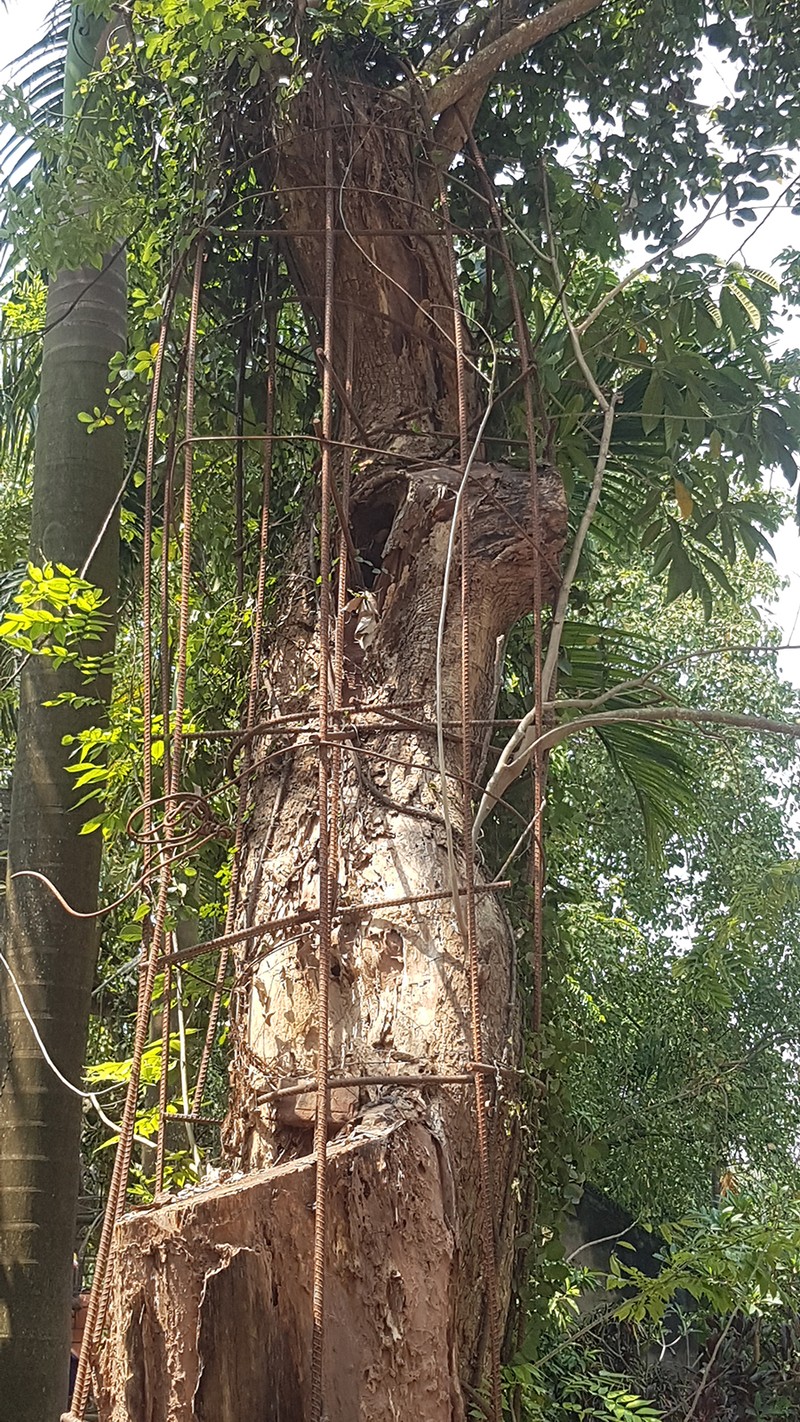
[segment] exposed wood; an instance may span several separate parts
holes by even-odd
[[[111,1327],[102,1358],[98,1404],[106,1422],[302,1422],[308,1395],[311,1333],[311,1253],[314,1174],[312,1157],[307,1156],[129,1215],[119,1227],[114,1261]],[[397,1098],[369,1114],[347,1139],[330,1148],[329,1323],[326,1340],[327,1422],[463,1422],[464,1410],[451,1376],[454,1269],[459,1244],[453,1212],[452,1186],[435,1140]]]

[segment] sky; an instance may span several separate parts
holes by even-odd
[[[45,19],[52,5],[52,0],[5,0],[5,4],[0,4],[0,69],[11,63],[43,33]]]
[[[757,231],[753,225],[736,229],[722,217],[711,220],[694,242],[688,244],[684,251],[716,251],[722,259],[737,256],[749,266],[778,274],[777,259],[785,248],[800,249],[800,218],[781,203]],[[800,532],[794,520],[790,518],[772,541],[778,570],[786,581],[786,586],[773,611],[782,629],[784,642],[800,642]],[[736,67],[726,62],[712,49],[705,55],[700,81],[695,96],[699,102],[713,105],[723,92],[733,93]],[[800,314],[784,322],[783,338],[777,343],[776,354],[787,348],[800,348]],[[780,658],[780,670],[785,677],[800,687],[800,652],[788,652]],[[781,488],[786,489],[785,481],[780,481]]]
[[[800,216],[793,215],[785,205],[779,205],[762,225],[754,224],[741,228],[733,227],[723,215],[711,219],[695,239],[682,249],[685,253],[715,251],[723,260],[737,257],[753,268],[776,272],[778,255],[787,247],[800,249]],[[793,520],[789,520],[773,541],[777,567],[786,585],[773,610],[786,642],[800,641],[800,533]],[[41,35],[53,0],[6,0],[7,9],[0,0],[0,72]],[[735,68],[710,48],[705,55],[695,97],[697,101],[712,107],[724,93],[733,91]],[[800,347],[800,315],[786,322],[776,353],[787,347]],[[780,664],[783,675],[800,687],[800,655],[799,651],[784,653]],[[687,217],[687,228],[694,224],[690,213]],[[634,250],[632,256],[635,263],[638,255]]]

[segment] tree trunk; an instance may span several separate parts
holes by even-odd
[[[348,613],[345,635],[345,716],[330,995],[331,1070],[343,1078],[392,1077],[389,1083],[346,1082],[332,1091],[325,1402],[327,1422],[452,1422],[465,1416],[462,1383],[480,1384],[488,1338],[481,1251],[467,952],[454,913],[435,737],[437,630],[452,519],[462,472],[446,458],[454,442],[458,408],[447,251],[433,208],[434,180],[409,108],[387,95],[340,84],[336,99],[318,90],[302,97],[282,138],[276,172],[292,272],[311,320],[319,322],[323,293],[324,127],[332,111],[338,229],[334,285],[335,365],[343,372],[348,324],[353,319],[355,442],[372,448],[353,476],[349,523],[375,616]],[[244,1175],[125,1220],[117,1239],[110,1331],[102,1362],[101,1415],[116,1422],[236,1422],[307,1418],[310,1392],[314,1092],[289,1092],[315,1072],[318,968],[319,836],[314,691],[320,650],[315,568],[310,566],[305,530],[267,658],[261,717],[299,714],[301,732],[264,738],[257,748],[253,815],[243,870],[240,923],[289,922],[256,935],[238,952],[231,1104],[223,1138],[229,1164]],[[473,782],[481,778],[503,637],[533,602],[534,545],[542,545],[546,595],[551,593],[567,518],[560,482],[552,469],[519,470],[476,462],[467,485],[472,547],[470,650]],[[508,1117],[519,1038],[512,936],[502,907],[477,864],[477,914],[485,1059],[498,1069],[489,1088],[498,1259],[503,1301],[507,1301],[511,1262],[513,1138]],[[464,845],[459,733],[461,661],[457,552],[440,653],[445,753],[457,880],[463,885]],[[534,478],[538,480],[540,527],[533,526]],[[470,417],[478,412],[470,381]]]
[[[22,669],[10,822],[3,950],[51,1058],[68,1081],[81,1082],[97,947],[97,923],[67,916],[39,880],[12,875],[28,868],[47,876],[77,910],[90,914],[96,907],[102,837],[79,833],[92,808],[75,809],[74,778],[64,769],[70,753],[62,740],[98,722],[110,694],[110,678],[95,679],[88,687],[71,664],[56,670],[50,660],[34,654]],[[70,1303],[80,1161],[81,1101],[56,1078],[40,1052],[6,969],[0,976],[0,1412],[14,1422],[53,1422],[65,1407],[69,1374]],[[126,345],[125,257],[118,251],[101,270],[61,271],[50,284],[37,423],[30,557],[37,566],[48,560],[79,571],[92,555],[85,575],[106,592],[110,629],[115,621],[119,537],[116,504],[122,476],[125,432],[121,423],[88,435],[77,413],[105,404],[109,359]],[[75,7],[64,106],[69,114],[73,89],[102,52],[109,25]],[[44,705],[64,693],[88,694],[99,703],[89,707]],[[100,655],[114,647],[112,631],[90,649]]]
[[[50,1422],[65,1405],[68,1373],[71,1286],[79,1169],[81,1103],[55,1076],[43,1059],[7,973],[0,973],[0,1258],[5,1303],[0,1309],[0,1394],[14,1422]],[[96,909],[101,847],[100,834],[81,836],[80,827],[93,811],[91,806],[73,809],[78,795],[65,766],[70,753],[61,740],[99,721],[100,707],[46,706],[63,691],[86,693],[87,686],[71,665],[56,670],[48,659],[32,655],[22,672],[10,825],[4,951],[51,1057],[70,1082],[81,1082],[97,945],[97,922],[67,916],[40,881],[12,874],[28,868],[46,875],[75,908],[87,914]],[[117,261],[100,275],[95,268],[60,274],[51,286],[40,398],[34,484],[31,559],[81,568],[119,491],[123,434],[121,426],[87,435],[77,412],[104,402],[109,358],[126,343],[124,263]],[[118,520],[112,517],[87,574],[110,597],[105,609],[113,620],[117,578]],[[92,697],[108,699],[108,678],[89,686]]]

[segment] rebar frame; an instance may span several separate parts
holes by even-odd
[[[470,654],[471,569],[469,499],[461,505],[461,715],[456,721],[436,722],[400,713],[420,703],[343,703],[345,618],[348,588],[359,584],[360,572],[349,526],[350,469],[354,453],[430,468],[432,461],[369,445],[353,406],[354,309],[350,302],[343,378],[338,375],[334,338],[336,223],[332,125],[325,119],[325,222],[324,235],[324,312],[321,357],[322,423],[315,435],[275,431],[278,299],[268,302],[265,434],[244,435],[240,418],[235,435],[195,434],[194,415],[199,309],[207,238],[197,243],[187,335],[176,386],[185,386],[185,432],[179,439],[177,412],[168,442],[160,568],[160,676],[164,745],[164,796],[153,795],[153,478],[164,354],[173,312],[178,273],[168,287],[155,364],[147,430],[143,553],[143,804],[129,820],[130,837],[143,845],[143,871],[130,893],[143,891],[153,906],[144,930],[132,1065],[98,1252],[72,1407],[61,1422],[84,1422],[94,1352],[103,1327],[111,1283],[111,1244],[124,1203],[133,1144],[141,1063],[150,1022],[156,975],[163,972],[162,1045],[155,1175],[156,1194],[163,1190],[168,1123],[219,1125],[219,1119],[202,1113],[206,1082],[233,948],[256,944],[261,959],[298,930],[318,937],[317,1052],[315,1076],[261,1090],[255,1098],[266,1105],[307,1093],[315,1096],[311,1422],[325,1418],[325,1316],[328,1170],[328,1122],[331,1090],[336,1087],[406,1089],[473,1087],[475,1099],[481,1234],[491,1364],[489,1416],[501,1422],[500,1327],[494,1183],[488,1120],[488,1083],[516,1073],[484,1061],[476,912],[477,897],[509,887],[507,878],[476,885],[472,852],[472,738],[475,730],[517,723],[473,718],[471,711]],[[331,1072],[329,1056],[329,988],[333,923],[391,908],[414,908],[451,899],[461,929],[469,984],[471,1059],[451,1071]],[[354,728],[361,734],[412,731],[459,740],[465,879],[439,891],[350,904],[336,903],[343,749],[374,755],[350,744]],[[240,561],[244,494],[242,451],[248,442],[263,444],[262,492],[251,654],[245,711],[237,729],[186,733],[184,727],[192,549],[192,474],[195,449],[214,442],[235,442],[237,452],[236,523]],[[317,444],[320,470],[319,655],[317,705],[305,712],[259,720],[274,449],[279,441]],[[256,738],[306,738],[318,759],[319,882],[317,907],[236,928],[252,773]],[[185,949],[167,947],[167,903],[174,865],[216,835],[213,817],[201,814],[192,831],[180,828],[192,797],[181,789],[182,753],[186,739],[232,739],[227,765],[241,752],[243,767],[227,781],[238,786],[233,834],[232,866],[223,933]],[[172,966],[218,952],[212,1001],[190,1110],[167,1113]],[[534,673],[537,737],[541,737],[542,558],[531,344],[515,287],[500,211],[474,137],[468,132],[470,152],[482,186],[512,298],[526,410],[526,441],[533,483]],[[458,431],[438,434],[444,444],[457,443],[460,469],[466,486],[473,455],[466,394],[466,358],[453,227],[442,182],[440,190],[440,222],[429,235],[446,239],[452,300],[452,340],[458,392]],[[535,760],[533,841],[534,1031],[541,1027],[543,853],[541,820],[544,768],[541,754]],[[170,551],[175,464],[183,456],[183,501],[179,535],[181,575],[174,679],[170,671]],[[332,545],[337,530],[338,578],[332,602]],[[333,435],[334,396],[343,412],[341,439]],[[280,227],[246,229],[249,237],[281,235]],[[402,236],[404,227],[366,232],[371,237]],[[342,483],[337,490],[332,461],[338,451]],[[236,581],[240,600],[244,592],[241,561]],[[438,323],[434,343],[441,346],[444,330]]]

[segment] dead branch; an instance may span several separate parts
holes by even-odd
[[[717,725],[800,740],[800,722],[786,722],[748,714],[722,712],[715,709],[668,706],[664,707],[635,707],[609,711],[574,719],[550,729],[537,739],[527,739],[533,723],[533,711],[523,718],[518,729],[518,749],[513,759],[504,766],[505,775],[501,779],[505,787],[518,777],[531,758],[535,750],[547,751],[571,736],[585,730],[616,724],[683,722],[696,725]],[[493,776],[488,783],[483,800],[490,800],[489,811],[494,801]]]

